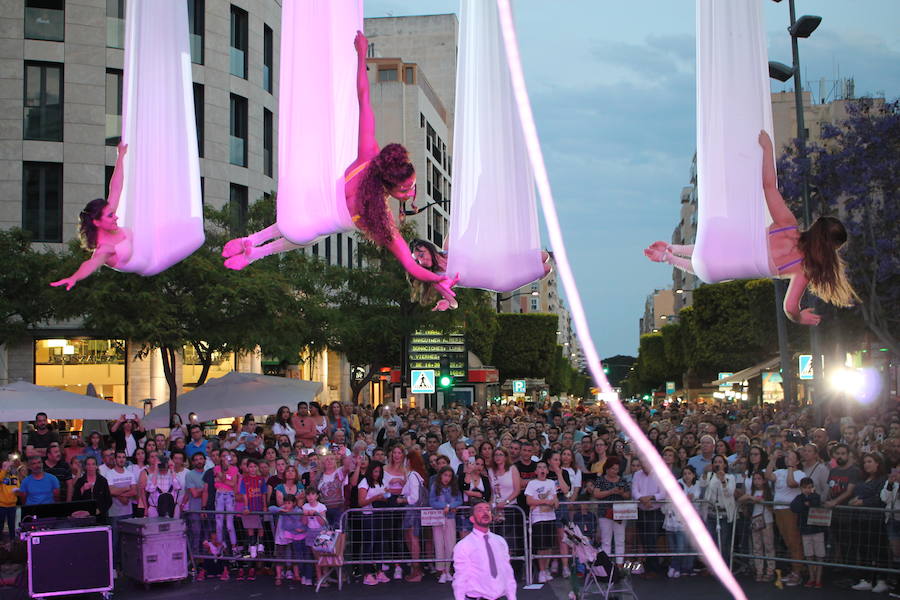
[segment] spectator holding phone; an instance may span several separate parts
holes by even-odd
[[[799,467],[799,457],[796,451],[777,448],[771,456],[769,465],[766,472],[767,479],[774,484],[774,513],[776,526],[787,547],[790,556],[793,560],[802,561],[803,556],[802,544],[796,515],[790,510],[790,504],[796,496],[800,494],[799,481],[804,476]],[[785,586],[798,586],[802,581],[802,568],[801,563],[795,561],[792,565],[792,572],[782,580]]]

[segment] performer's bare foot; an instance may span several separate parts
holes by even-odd
[[[232,270],[241,270],[248,266],[252,261],[246,253],[242,252],[228,258],[224,262],[224,266]]]
[[[247,245],[249,242],[249,238],[237,238],[227,242],[224,246],[222,252],[222,257],[228,258],[246,252]]]
[[[665,262],[665,257],[668,250],[668,243],[661,241],[656,241],[643,251],[646,257],[654,262]]]

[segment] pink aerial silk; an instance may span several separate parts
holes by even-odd
[[[199,159],[195,122],[187,8],[185,0],[129,0],[126,12],[126,38],[124,52],[123,106],[122,140],[129,145],[124,161],[124,183],[117,214],[121,225],[132,231],[132,254],[126,262],[117,264],[116,269],[148,276],[158,273],[187,257],[204,243]]]
[[[363,29],[362,0],[287,0],[282,3],[281,44],[279,75],[279,107],[277,225],[282,235],[293,243],[306,244],[320,236],[355,229],[347,208],[344,187],[344,172],[357,156],[359,116],[356,86],[357,58],[353,42],[356,32]]]
[[[452,202],[447,273],[458,274],[460,286],[501,291],[511,291],[545,276],[535,197],[535,181],[526,150],[521,122],[514,99],[506,52],[502,44],[496,5],[483,0],[461,0],[454,140]]]
[[[507,53],[515,98],[523,128],[528,154],[535,175],[544,215],[560,278],[569,300],[571,313],[585,353],[589,370],[620,425],[638,449],[640,456],[648,461],[685,523],[694,542],[718,578],[737,600],[746,600],[746,596],[719,553],[715,544],[692,505],[650,441],[632,419],[607,380],[587,323],[586,316],[568,259],[529,101],[523,75],[513,19],[509,0],[497,0],[503,40]]]
[[[758,142],[759,131],[765,129],[772,138],[772,113],[765,32],[763,28],[762,3],[757,0],[698,0],[696,9],[698,230],[691,260],[694,271],[705,282],[775,276],[769,264],[767,227],[772,221],[766,206],[762,185],[762,152]]]

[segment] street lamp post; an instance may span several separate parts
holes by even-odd
[[[807,154],[807,134],[804,117],[798,39],[809,37],[821,23],[821,16],[804,15],[796,19],[795,0],[789,0],[789,14],[790,24],[788,31],[791,37],[792,55],[792,67],[773,61],[769,61],[769,73],[771,77],[783,82],[793,77],[794,87],[795,112],[797,125],[798,155],[801,161],[805,161]],[[786,281],[775,279],[777,309],[779,312],[778,325],[779,345],[781,354],[785,396],[793,398],[793,366],[787,355],[787,330],[782,308],[786,291]],[[801,181],[802,205],[802,225],[805,230],[811,225],[811,213],[808,176],[805,171]],[[821,364],[821,354],[819,350],[819,337],[817,329],[813,327],[811,334],[811,342],[814,368],[818,379],[822,377],[821,369],[815,366]],[[809,305],[815,309],[817,304],[815,296],[809,296]]]

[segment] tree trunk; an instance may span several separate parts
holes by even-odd
[[[211,348],[208,345],[204,352],[202,345],[198,342],[191,342],[200,359],[202,367],[201,372],[196,383],[197,386],[203,385],[207,379],[211,366],[212,357],[213,353]]]
[[[169,408],[170,422],[172,417],[177,411],[177,383],[175,375],[176,359],[176,348],[169,346],[161,346],[160,349],[162,360],[164,373],[169,387]]]
[[[359,395],[364,388],[366,384],[370,381],[372,376],[375,371],[375,367],[369,364],[369,368],[364,377],[359,380],[354,380],[353,375],[356,368],[351,364],[350,373],[350,383],[352,394],[352,400],[354,404],[359,404]]]

